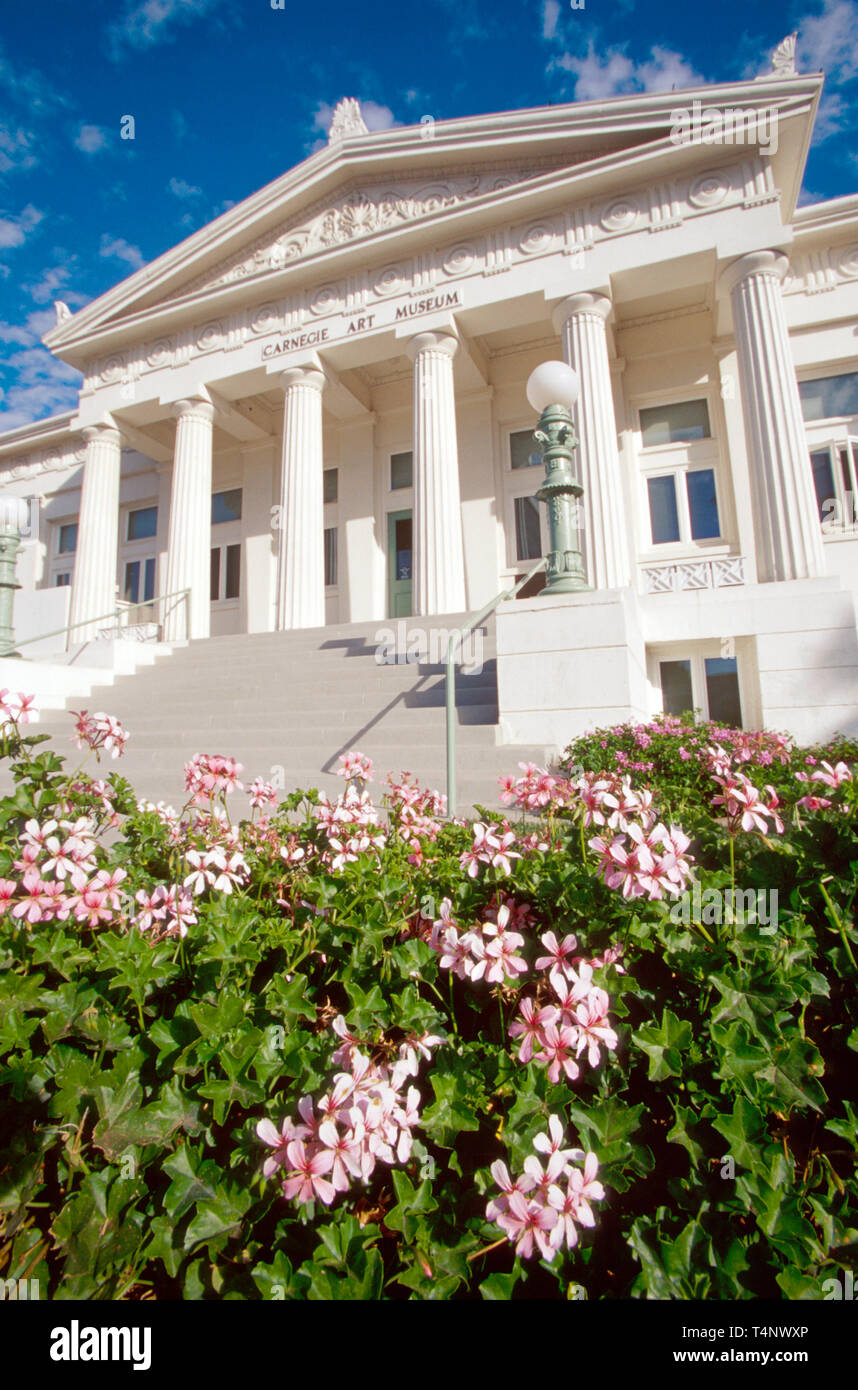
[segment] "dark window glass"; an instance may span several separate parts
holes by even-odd
[[[705,663],[707,693],[710,719],[718,723],[739,728],[742,726],[742,719],[737,668],[737,660],[733,658],[706,658]]]
[[[514,499],[515,513],[516,555],[517,561],[534,560],[542,557],[542,546],[539,510],[539,502],[535,497],[527,496]]]
[[[695,400],[641,409],[640,418],[643,448],[682,442],[690,442],[710,437],[710,425],[706,400]]]
[[[652,477],[647,480],[653,545],[678,541],[680,536],[674,476],[668,476]]]
[[[687,472],[686,478],[692,538],[696,540],[720,537],[720,529],[714,473],[713,469],[703,469]]]
[[[131,541],[155,537],[157,533],[158,510],[157,506],[134,510],[129,513],[127,539]]]
[[[156,561],[155,557],[146,558],[145,565],[144,587],[143,600],[148,603],[154,598],[155,588],[155,579]]]
[[[78,532],[78,523],[70,523],[59,526],[58,554],[74,553],[76,551]]]
[[[391,489],[394,490],[411,487],[413,483],[413,455],[412,451],[408,451],[395,454],[391,456]]]
[[[140,576],[140,561],[134,561],[127,564],[125,570],[124,599],[132,604],[137,604],[139,600]]]
[[[240,596],[241,544],[233,544],[226,547],[226,586],[224,598],[229,599],[234,599]]]
[[[678,716],[694,709],[691,669],[691,663],[688,659],[660,662],[660,674],[663,702],[664,713]]]
[[[851,373],[799,383],[799,391],[804,419],[810,421],[856,415],[858,411],[858,373]]]
[[[65,587],[71,585],[71,574],[67,572],[56,575],[55,581],[55,587]]]
[[[836,497],[830,453],[828,449],[810,454],[810,459],[817,502],[821,521],[830,520],[831,507],[826,511],[826,504],[831,502]]]
[[[240,520],[242,516],[242,489],[234,489],[213,494],[212,501],[212,525]]]
[[[412,517],[406,517],[395,521],[395,580],[410,580],[412,576],[412,550],[413,542]]]
[[[210,597],[211,601],[215,601],[219,599],[220,595],[220,548],[215,548],[211,550],[210,563]]]
[[[509,436],[511,468],[518,469],[536,466],[542,464],[542,456],[534,439],[534,434],[532,430],[514,432]]]
[[[326,528],[324,534],[325,586],[332,586],[337,584],[337,528]]]
[[[323,499],[325,504],[334,503],[338,500],[338,468],[330,468],[323,471]]]

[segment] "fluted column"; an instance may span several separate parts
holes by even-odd
[[[69,622],[75,627],[68,638],[71,646],[94,638],[100,624],[87,621],[102,618],[114,610],[116,599],[121,449],[120,434],[114,426],[99,425],[83,430],[86,447]]]
[[[278,534],[277,629],[319,627],[325,624],[322,396],[326,378],[321,371],[307,367],[296,367],[282,373],[279,378],[284,391],[284,417],[282,455],[280,526]]]
[[[723,282],[731,296],[743,413],[753,500],[758,576],[761,581],[803,579],[826,573],[817,505],[810,468],[806,436],[781,293],[781,282],[788,271],[788,258],[780,251],[766,250],[744,256],[724,271]]]
[[[605,295],[587,292],[568,297],[554,310],[554,328],[561,335],[564,360],[577,371],[580,381],[580,393],[573,414],[577,442],[578,475],[584,489],[581,501],[581,528],[583,559],[588,582],[593,589],[623,588],[631,583],[628,552],[628,527],[624,505],[605,323],[612,303]]]
[[[165,596],[189,589],[187,605],[170,600],[165,617],[164,632],[166,640],[207,638],[210,634],[210,589],[213,405],[202,398],[191,398],[175,403],[176,425],[165,582],[163,589]]]
[[[414,557],[412,601],[414,614],[425,615],[461,612],[466,608],[461,506],[452,360],[458,345],[453,335],[428,331],[413,338],[406,347],[414,366],[413,454],[414,458]]]

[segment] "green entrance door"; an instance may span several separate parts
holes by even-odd
[[[389,512],[388,517],[388,565],[389,617],[394,618],[410,616],[412,612],[412,511]]]

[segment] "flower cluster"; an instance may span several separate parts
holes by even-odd
[[[7,725],[17,726],[29,722],[31,713],[34,712],[34,704],[35,696],[20,693],[14,694],[4,687],[0,692],[0,729],[5,729]]]
[[[531,763],[520,762],[518,766],[524,774],[520,777],[504,776],[499,778],[501,789],[501,800],[504,805],[515,804],[523,810],[540,811],[551,805],[556,808],[570,805],[574,797],[574,787],[567,779],[555,776]]]
[[[768,820],[772,820],[774,829],[779,833],[783,833],[784,825],[779,813],[779,800],[773,787],[767,784],[764,789],[768,799],[764,797],[745,774],[733,770],[733,756],[719,744],[707,749],[707,765],[712,776],[721,789],[721,794],[712,798],[712,806],[722,806],[729,834],[734,836],[740,828],[747,832],[756,832],[764,836],[769,832]]]
[[[360,1050],[358,1040],[348,1033],[343,1016],[334,1021],[334,1030],[343,1041],[334,1056],[335,1064],[345,1064],[349,1069],[336,1074],[331,1089],[316,1101],[307,1094],[298,1102],[298,1123],[286,1116],[278,1130],[270,1118],[258,1122],[256,1134],[272,1151],[262,1166],[266,1178],[283,1169],[282,1191],[285,1197],[303,1205],[317,1198],[327,1206],[354,1181],[368,1183],[379,1161],[391,1166],[407,1164],[412,1153],[414,1127],[420,1119],[420,1094],[416,1086],[407,1083],[418,1074],[419,1056],[431,1058],[431,1049],[443,1040],[433,1034],[411,1038],[399,1046],[397,1060],[391,1065],[374,1062]]]
[[[571,1082],[581,1074],[578,1060],[585,1051],[589,1066],[594,1069],[601,1061],[600,1047],[615,1051],[619,1038],[609,1022],[610,999],[606,991],[593,983],[594,969],[617,961],[620,948],[610,948],[600,960],[574,956],[578,941],[572,933],[559,941],[553,931],[540,937],[545,954],[536,959],[535,969],[547,973],[548,993],[546,997],[544,977],[538,987],[537,997],[525,997],[519,1001],[519,1017],[509,1027],[509,1037],[521,1039],[517,1058],[524,1064],[534,1061],[548,1066],[549,1080],[556,1084],[563,1073]]]
[[[187,935],[189,926],[198,923],[193,907],[193,897],[185,887],[160,884],[150,891],[139,889],[135,898],[140,907],[133,920],[138,930],[148,935],[153,942],[169,937],[177,936],[183,938]]]
[[[390,774],[387,779],[388,799],[392,821],[396,826],[401,840],[411,848],[409,862],[420,865],[423,861],[423,841],[435,842],[443,826],[439,818],[446,815],[446,798],[437,791],[421,788],[412,774],[403,771],[397,778]]]
[[[254,810],[265,811],[269,808],[276,808],[278,800],[277,791],[274,785],[261,777],[257,777],[251,784],[248,793],[251,805]]]
[[[243,785],[238,778],[243,768],[234,758],[218,755],[196,754],[185,766],[185,788],[190,793],[193,804],[200,805],[220,792],[228,794],[235,790],[243,790]]]
[[[687,851],[691,841],[678,826],[667,827],[658,820],[650,792],[633,790],[630,779],[596,778],[588,774],[582,779],[581,792],[585,824],[600,824],[615,832],[613,837],[597,836],[589,841],[590,848],[600,855],[599,869],[608,887],[621,890],[625,898],[646,897],[651,900],[664,898],[665,894],[678,895],[684,890],[691,870]]]
[[[21,857],[13,864],[21,879],[0,879],[0,912],[11,911],[12,916],[29,923],[73,920],[93,927],[113,919],[119,911],[121,902],[120,885],[127,876],[124,869],[98,870],[95,855],[94,823],[83,816],[75,821],[51,819],[43,824],[34,819],[27,822],[21,836]]]
[[[102,749],[106,752],[110,752],[114,760],[122,754],[129,736],[118,719],[103,712],[92,714],[85,710],[80,712],[74,712],[76,719],[75,736],[78,749],[89,748],[99,756]]]
[[[514,904],[506,903],[486,913],[486,920],[461,934],[451,911],[451,901],[445,898],[440,905],[440,917],[432,925],[429,943],[438,955],[440,968],[451,970],[456,977],[474,982],[485,979],[487,983],[501,985],[514,983],[529,970],[527,963],[519,953],[526,940],[515,928],[519,923]],[[530,909],[525,909],[525,921]]]
[[[355,862],[367,851],[384,849],[386,837],[379,824],[379,813],[366,790],[359,791],[350,783],[334,804],[322,793],[315,813],[318,823],[325,833],[330,848],[320,856],[336,871],[348,862]]]
[[[536,1136],[533,1142],[534,1153],[525,1158],[522,1175],[512,1179],[506,1164],[499,1160],[493,1163],[490,1171],[501,1193],[487,1204],[486,1214],[504,1233],[522,1258],[531,1258],[537,1251],[550,1264],[564,1244],[570,1251],[578,1244],[578,1227],[595,1227],[595,1216],[590,1203],[604,1199],[605,1191],[597,1177],[599,1164],[595,1154],[575,1148],[566,1148],[563,1127],[558,1115],[549,1117],[549,1133]],[[583,1160],[583,1168],[575,1166]]]
[[[340,766],[336,769],[336,774],[350,782],[354,780],[362,782],[369,782],[373,780],[373,763],[370,758],[356,750],[352,750],[348,753],[339,757]]]
[[[852,782],[852,774],[847,765],[841,761],[834,765],[823,760],[821,768],[810,774],[810,782],[818,782],[836,791],[847,782]],[[808,793],[797,801],[797,806],[809,811],[826,810],[834,804],[831,798]],[[808,778],[806,773],[796,772],[796,780],[807,783]]]
[[[506,823],[501,827],[476,821],[472,826],[473,842],[471,849],[463,852],[460,856],[460,866],[467,871],[469,877],[477,878],[482,864],[493,866],[508,876],[512,871],[511,860],[521,858],[521,854],[509,848],[515,843],[515,834]]]

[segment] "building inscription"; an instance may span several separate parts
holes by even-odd
[[[263,361],[294,351],[313,348],[391,326],[439,310],[463,307],[460,289],[444,291],[409,302],[395,302],[378,308],[372,312],[341,318],[328,325],[300,330],[285,335],[264,346],[262,353]]]

